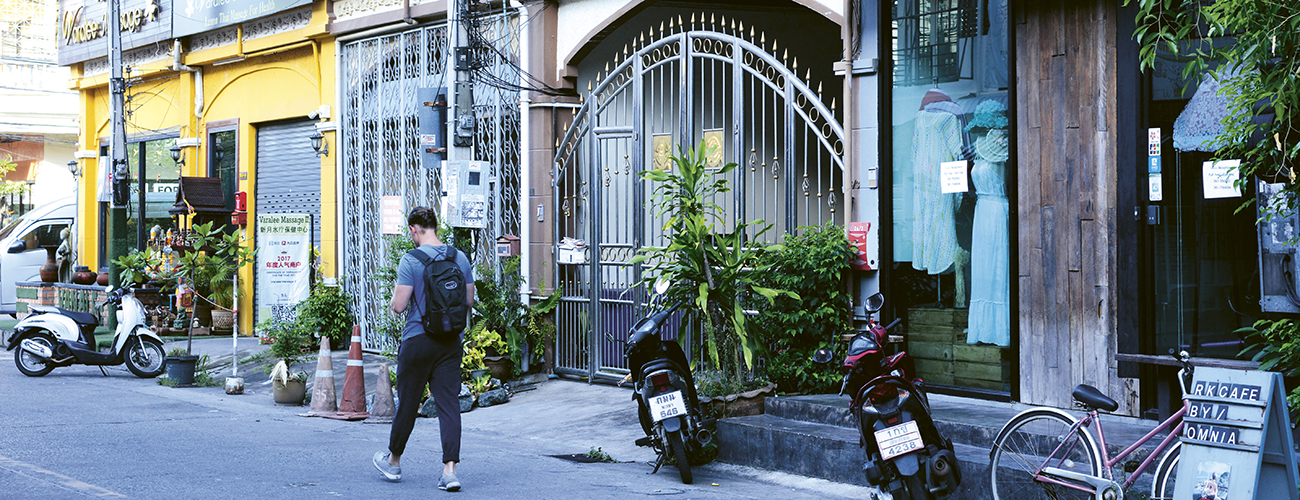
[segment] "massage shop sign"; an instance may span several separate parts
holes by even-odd
[[[1294,498],[1300,478],[1292,455],[1293,443],[1282,375],[1271,372],[1198,367],[1191,385],[1187,390],[1181,442],[1182,446],[1175,483],[1174,499],[1249,499]]]
[[[58,64],[63,66],[108,56],[108,21],[109,3],[103,0],[64,0],[59,3],[57,38]],[[128,50],[167,40],[172,38],[172,0],[119,0],[119,17],[122,48]]]
[[[176,9],[173,20],[175,37],[180,37],[213,30],[242,23],[297,7],[311,5],[312,0],[176,0]]]
[[[310,263],[312,244],[312,216],[308,214],[258,214],[256,222],[257,262],[256,279],[257,302],[256,309],[258,322],[271,317],[292,321],[294,306],[308,297],[310,289]]]

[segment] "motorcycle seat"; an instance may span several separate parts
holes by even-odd
[[[73,311],[61,308],[55,308],[60,313],[72,319],[77,323],[81,325],[98,326],[99,322],[98,317],[92,314],[83,312]]]
[[[1090,407],[1109,412],[1116,410],[1118,407],[1118,403],[1104,394],[1099,390],[1091,386],[1084,384],[1080,384],[1073,390],[1072,395],[1074,399]]]

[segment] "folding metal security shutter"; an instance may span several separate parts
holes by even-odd
[[[319,247],[321,239],[320,221],[321,211],[321,163],[311,145],[310,137],[315,131],[315,120],[289,121],[259,126],[257,133],[255,173],[255,209],[257,214],[298,213],[311,214],[313,218],[312,243]],[[258,301],[257,287],[254,286],[254,304]],[[254,320],[260,322],[264,318],[258,317]]]

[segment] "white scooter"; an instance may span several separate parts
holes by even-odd
[[[162,339],[145,325],[145,308],[129,288],[109,289],[107,299],[100,307],[109,304],[115,305],[118,322],[111,351],[98,352],[94,331],[99,324],[96,315],[48,306],[30,305],[31,314],[18,323],[6,343],[8,350],[18,349],[14,357],[18,370],[29,377],[43,376],[58,367],[80,364],[98,366],[106,376],[103,366],[126,364],[128,369],[140,378],[155,378],[164,371],[164,354]]]

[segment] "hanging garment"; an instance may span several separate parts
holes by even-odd
[[[913,138],[912,162],[914,167],[913,226],[913,268],[935,274],[947,272],[952,267],[955,252],[958,248],[954,216],[959,200],[959,194],[941,194],[940,173],[940,163],[962,159],[963,146],[961,121],[952,113],[928,111],[923,110],[918,113]]]
[[[1009,235],[1008,231],[1009,203],[1006,195],[1004,177],[1005,162],[992,162],[982,157],[975,161],[970,175],[977,195],[972,231],[971,264],[971,286],[967,343],[972,344],[983,342],[1005,347],[1010,345],[1009,310]]]

